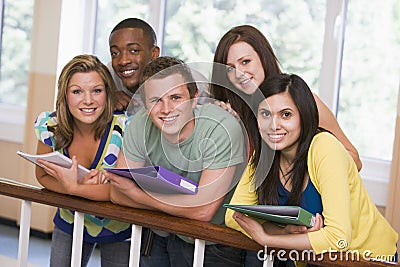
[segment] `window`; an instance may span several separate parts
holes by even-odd
[[[397,103],[400,78],[400,62],[396,59],[400,58],[400,0],[394,0],[383,1],[373,0],[367,6],[362,0],[353,0],[348,2],[348,7],[342,65],[338,106],[338,121],[352,142],[358,149],[363,161],[363,167],[361,174],[365,181],[365,185],[372,196],[377,205],[386,205],[387,192],[393,149],[397,108],[400,103]]]
[[[246,24],[251,24],[257,27],[267,36],[275,50],[284,70],[288,72],[302,73],[302,75],[314,90],[318,91],[318,81],[321,63],[325,12],[325,0],[301,1],[290,1],[258,0],[249,5],[244,1],[234,0],[195,0],[189,1],[167,0],[165,10],[164,35],[157,38],[164,43],[159,42],[163,55],[173,55],[187,62],[212,62],[215,49],[219,40],[225,32],[235,25]],[[109,33],[116,24],[121,20],[128,17],[136,17],[144,19],[152,25],[158,33],[162,31],[152,22],[157,20],[150,15],[163,14],[163,10],[159,11],[152,9],[152,1],[121,1],[99,0],[95,53],[105,62],[110,61],[108,42]],[[298,16],[299,12],[303,16]]]
[[[18,0],[6,0],[2,2],[4,9],[2,19],[1,66],[0,104],[26,106],[26,101],[28,82],[28,71],[30,59],[30,43],[34,1]]]
[[[21,142],[23,137],[23,125],[25,122],[25,111],[28,87],[28,76],[30,57],[30,50],[31,28],[32,25],[34,0],[1,0],[0,15],[0,26],[1,30],[0,43],[1,47],[0,52],[0,139],[16,142]]]
[[[399,86],[399,62],[395,60],[400,58],[400,0],[377,1],[373,0],[367,7],[362,0],[327,1],[323,0],[285,0],[281,1],[265,0],[255,0],[249,5],[246,1],[232,0],[197,0],[185,1],[179,0],[157,1],[165,6],[165,13],[154,4],[155,0],[151,0],[146,7],[141,0],[134,3],[127,1],[122,6],[132,11],[127,16],[134,16],[147,20],[157,31],[162,54],[176,56],[188,62],[211,62],[216,45],[223,34],[235,25],[252,24],[262,31],[270,41],[285,72],[300,74],[310,86],[312,90],[317,92],[338,115],[338,121],[346,134],[359,151],[363,160],[362,177],[376,204],[385,206],[386,194],[393,143],[394,129]],[[98,24],[99,29],[106,30],[107,34],[100,38],[102,45],[107,45],[108,34],[117,21],[113,24]],[[111,9],[110,0],[98,0],[105,8]],[[157,18],[161,20],[159,24],[152,24]],[[100,6],[98,14],[103,12]],[[107,46],[101,50],[108,51]]]
[[[369,1],[367,6],[363,0],[353,0],[348,3],[348,8],[345,39],[343,54],[342,69],[338,114],[339,123],[357,148],[362,156],[366,158],[382,159],[388,161],[392,160],[392,155],[400,76],[400,0],[381,1],[377,0]]]
[[[117,1],[105,0],[98,0],[96,29],[95,48],[95,53],[104,64],[112,60],[111,59],[108,40],[111,31],[116,24],[125,18],[134,17],[140,18],[148,22],[149,22],[150,6],[148,0],[138,0],[134,1],[130,0],[121,0]]]
[[[212,62],[215,49],[219,40],[231,27],[243,24],[250,24],[257,27],[267,38],[273,47],[276,54],[282,65],[283,71],[301,74],[314,91],[318,91],[318,84],[322,53],[326,0],[301,0],[296,1],[286,0],[282,1],[268,0],[260,0],[252,1],[250,6],[247,1],[235,0],[196,0],[190,1],[168,0],[166,8],[165,23],[165,33],[163,47],[164,54],[176,56],[187,62]]]

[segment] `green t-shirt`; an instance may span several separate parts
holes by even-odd
[[[233,180],[233,184],[236,185],[242,174],[246,163],[245,135],[239,122],[230,114],[221,108],[213,104],[206,104],[204,105],[199,105],[194,109],[195,125],[194,130],[190,137],[178,144],[173,144],[169,142],[162,136],[161,132],[152,122],[146,113],[144,108],[137,113],[127,127],[123,141],[123,150],[126,158],[138,162],[145,162],[145,165],[158,165],[196,182],[198,183],[203,169],[218,169],[236,165],[236,174]],[[224,225],[224,219],[225,209],[221,206],[211,221],[212,223]],[[224,203],[228,203],[231,197],[233,189],[225,196]]]

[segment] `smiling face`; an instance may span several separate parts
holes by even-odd
[[[259,104],[257,117],[259,130],[262,138],[272,150],[279,150],[283,153],[289,153],[295,155],[301,130],[301,120],[299,112],[289,93],[287,91],[282,93],[273,95],[264,100]]]
[[[229,49],[227,59],[227,63],[228,67],[227,72],[228,78],[235,87],[240,90],[247,94],[253,94],[257,90],[258,86],[262,83],[265,78],[264,70],[262,64],[258,55],[251,45],[245,42],[241,41],[233,44]]]
[[[101,76],[95,71],[90,72],[84,73],[79,72],[72,75],[68,85],[66,97],[68,108],[74,119],[75,125],[86,124],[94,124],[100,116],[101,116],[105,109],[107,97],[105,86]]]
[[[197,103],[196,98],[192,99],[191,100],[189,92],[183,78],[180,74],[173,74],[166,77],[158,79],[154,78],[149,79],[144,83],[145,97],[145,103],[146,111],[152,121],[161,131],[165,139],[172,143],[178,143],[187,139],[193,132],[195,123],[193,109]]]
[[[159,49],[151,43],[145,35],[142,29],[136,28],[124,28],[115,31],[111,34],[109,43],[113,69],[121,80],[125,87],[133,93],[135,93],[138,87],[140,77],[146,64],[159,55]]]

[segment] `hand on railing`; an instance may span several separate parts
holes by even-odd
[[[229,228],[204,222],[173,216],[160,212],[131,208],[113,204],[109,202],[92,201],[87,199],[57,193],[44,189],[0,178],[0,195],[3,195],[57,207],[66,208],[82,212],[117,220],[160,230],[192,237],[201,240],[206,240],[217,243],[245,249],[263,252],[263,248],[255,242],[239,232]],[[332,258],[332,254],[319,255],[315,260],[311,259],[305,261],[322,266],[346,266],[363,267],[400,266],[399,264],[395,263],[374,260],[354,259],[342,259],[336,254],[336,258]],[[268,247],[266,252],[270,255],[276,256],[279,251],[285,251],[287,254],[292,251]],[[302,251],[298,251],[298,255],[302,255]]]

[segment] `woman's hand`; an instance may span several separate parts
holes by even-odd
[[[79,184],[78,179],[78,163],[75,155],[72,158],[72,164],[70,168],[66,168],[58,165],[44,160],[38,159],[38,162],[45,171],[48,174],[56,179],[68,194],[74,194]]]
[[[269,235],[264,230],[263,225],[262,225],[257,221],[248,216],[245,215],[239,212],[235,211],[233,215],[233,217],[238,224],[251,236],[254,241],[263,246],[269,243],[267,242]]]
[[[91,169],[89,173],[84,176],[80,179],[79,184],[91,185],[107,183],[107,181],[104,174],[99,170],[95,169]]]
[[[324,227],[324,225],[323,218],[321,214],[317,213],[315,216],[315,221],[314,226],[308,229],[307,228],[307,232],[310,232],[317,231]]]
[[[282,228],[282,233],[285,234],[294,234],[305,233],[309,230],[308,229],[306,226],[296,225],[286,225],[286,226]]]
[[[222,108],[227,111],[232,115],[238,120],[240,120],[240,116],[237,114],[235,110],[233,110],[230,103],[226,103],[222,101],[217,100],[213,102],[215,103],[214,104],[221,107]]]
[[[272,235],[268,233],[268,232],[264,230],[264,226],[257,221],[248,216],[245,215],[239,212],[234,212],[233,217],[240,226],[258,243],[263,246],[267,244]],[[315,223],[313,227],[309,228],[304,226],[292,225],[288,225],[282,228],[282,233],[275,233],[278,234],[301,234],[309,232],[316,231],[320,229],[324,226],[323,221],[323,217],[317,213],[315,217]]]
[[[305,227],[307,226],[293,225],[286,225],[283,229],[283,234],[297,234],[310,232],[319,230],[320,229],[324,226],[323,223],[323,219],[322,217],[318,212],[315,217],[315,222],[313,227],[309,228]]]

